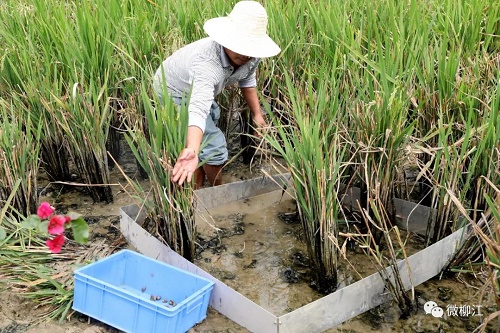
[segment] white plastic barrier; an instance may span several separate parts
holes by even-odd
[[[320,332],[337,326],[350,319],[387,301],[391,298],[379,273],[375,273],[359,281],[284,315],[276,316],[185,259],[165,245],[141,227],[146,215],[136,205],[121,207],[121,217],[120,228],[127,241],[141,253],[214,281],[215,285],[211,295],[210,306],[233,321],[253,332],[285,332],[289,333],[300,332]],[[404,285],[407,291],[439,274],[449,261],[462,241],[466,230],[465,226],[444,239],[409,257],[407,261],[399,261],[398,268]],[[288,182],[289,174],[282,174],[272,178],[264,177],[202,189],[196,191],[198,201],[197,208],[201,210],[208,209],[279,189]],[[429,208],[399,199],[395,201],[395,209],[401,224],[407,229],[421,233],[431,212]],[[354,204],[356,200],[356,190],[353,190],[344,198],[344,202]],[[391,272],[391,268],[386,268],[387,272]]]

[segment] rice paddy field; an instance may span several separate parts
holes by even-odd
[[[268,33],[282,49],[278,56],[263,60],[258,71],[258,87],[268,124],[260,138],[254,138],[256,152],[277,169],[289,171],[292,177],[292,188],[286,189],[294,199],[306,249],[320,291],[326,295],[337,288],[344,241],[358,245],[373,266],[386,267],[406,258],[406,242],[395,223],[394,197],[433,208],[421,246],[433,244],[465,225],[470,226],[465,242],[443,273],[447,276],[464,275],[476,281],[479,290],[488,290],[496,305],[471,331],[498,332],[500,295],[500,1],[490,0],[390,0],[298,1],[261,0],[269,15]],[[68,270],[61,269],[111,253],[114,249],[70,243],[56,256],[45,249],[45,233],[25,227],[28,216],[35,213],[48,188],[79,189],[94,206],[119,204],[124,196],[146,207],[150,221],[157,226],[157,237],[188,259],[194,257],[197,237],[193,188],[189,185],[178,187],[170,182],[171,168],[186,139],[187,113],[168,103],[161,105],[152,90],[152,76],[164,58],[181,46],[206,36],[202,27],[206,19],[229,14],[235,2],[215,0],[193,1],[171,0],[1,0],[0,7],[0,286],[5,290],[13,290],[42,311],[36,317],[66,322],[71,314],[72,284]],[[246,110],[236,89],[230,88],[217,97],[225,114],[221,125],[228,136],[240,111]],[[410,318],[420,306],[412,294],[389,282],[388,288],[398,308],[400,318]],[[356,213],[341,205],[342,194],[351,187],[360,188],[361,195]],[[131,153],[138,172],[112,176],[123,169],[123,149]],[[233,146],[233,163],[242,158]]]

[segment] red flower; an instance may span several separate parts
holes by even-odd
[[[53,252],[51,253],[58,253],[60,252],[65,241],[65,238],[63,234],[60,234],[55,237],[46,241],[46,244],[51,251]]]
[[[51,216],[55,210],[55,208],[51,206],[48,202],[42,202],[38,208],[37,210],[37,214],[41,219],[45,219]]]
[[[64,225],[66,222],[66,217],[61,215],[54,215],[50,220],[48,226],[48,233],[51,234],[58,235],[63,233],[64,231]]]

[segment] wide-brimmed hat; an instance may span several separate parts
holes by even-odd
[[[267,27],[268,19],[266,11],[262,5],[256,1],[241,1],[236,4],[231,12],[228,16],[210,19],[204,23],[204,31],[215,41],[234,52],[247,56],[261,58],[274,56],[280,52],[280,48],[267,34]]]

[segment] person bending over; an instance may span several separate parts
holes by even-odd
[[[184,149],[180,152],[172,172],[172,181],[182,185],[184,181],[190,182],[194,176],[195,188],[202,188],[206,177],[210,185],[213,186],[222,184],[221,169],[228,158],[228,150],[224,134],[217,126],[221,110],[214,99],[225,87],[237,83],[251,112],[254,124],[258,128],[266,125],[261,110],[257,91],[256,70],[262,58],[274,56],[280,52],[280,48],[267,34],[267,24],[268,20],[266,10],[257,1],[239,1],[228,16],[213,18],[205,22],[204,29],[209,37],[198,40],[179,49],[165,59],[155,73],[153,86],[161,101],[165,100],[162,92],[167,91],[170,98],[179,105],[187,102],[188,118],[187,141]],[[198,168],[199,161],[205,162]]]

